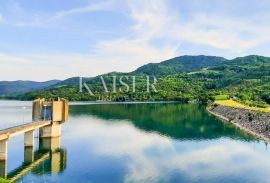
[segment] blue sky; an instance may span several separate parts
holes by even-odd
[[[28,0],[0,0],[0,80],[33,80],[42,81],[50,79],[63,79],[74,76],[93,76],[104,73],[114,71],[126,72],[131,71],[144,64],[151,62],[157,62],[181,55],[216,55],[230,58],[253,54],[270,56],[270,0],[256,0],[228,0],[224,1],[216,0],[83,0],[48,0],[44,1]]]

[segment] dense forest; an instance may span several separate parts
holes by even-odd
[[[253,55],[241,57],[230,60],[221,57],[207,56],[182,56],[178,57],[158,63],[152,63],[145,65],[130,73],[117,73],[115,72],[102,75],[102,79],[100,76],[89,78],[83,78],[83,81],[88,87],[83,86],[80,93],[79,83],[80,79],[77,77],[65,80],[41,90],[29,92],[15,97],[22,100],[31,100],[35,98],[42,97],[51,98],[62,97],[77,101],[99,100],[122,101],[169,101],[198,102],[207,103],[215,99],[232,98],[246,104],[253,106],[265,107],[270,104],[270,58]],[[147,90],[147,76],[149,76],[149,81],[150,85],[154,82],[154,75],[157,80],[155,85],[156,91],[150,86],[149,92]],[[134,76],[136,81],[135,92],[133,87]],[[104,85],[103,80],[106,84],[107,90],[104,89]],[[125,83],[130,87],[128,92]],[[88,89],[93,93],[90,94]]]

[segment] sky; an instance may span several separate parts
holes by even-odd
[[[56,0],[39,1],[35,0],[0,0],[0,80],[26,80],[43,81],[53,79],[64,79],[76,76],[83,76],[88,77],[114,71],[127,72],[134,70],[138,67],[148,63],[154,63],[178,56],[185,55],[211,55],[222,56],[229,59],[242,56],[256,54],[270,57],[270,0],[189,0]]]

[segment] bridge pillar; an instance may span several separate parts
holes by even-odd
[[[51,172],[53,173],[57,173],[61,171],[61,151],[57,151],[59,152],[52,153],[51,156]]]
[[[1,160],[0,163],[0,177],[5,178],[7,177],[7,161],[5,160]]]
[[[8,139],[3,139],[5,140],[1,140],[0,143],[0,161],[3,160],[7,160],[7,155],[8,143]]]
[[[40,137],[43,138],[48,138],[57,137],[61,136],[61,126],[60,122],[52,122],[52,124],[47,126],[45,126],[41,128],[40,129]]]
[[[52,152],[60,148],[61,141],[60,137],[56,137],[52,138],[44,138],[40,139],[40,143],[39,146],[40,150],[43,150],[52,151]]]
[[[34,149],[32,145],[32,147],[30,146],[28,147],[24,147],[24,163],[28,164],[33,162],[34,160]]]
[[[34,145],[34,130],[30,130],[32,131],[25,132],[24,139],[24,146],[27,147],[33,147]]]
[[[58,173],[64,170],[66,166],[66,150],[61,148],[61,137],[56,137],[52,138],[42,138],[40,139],[39,150],[44,151],[50,151],[50,164],[48,164],[50,168],[51,173]]]

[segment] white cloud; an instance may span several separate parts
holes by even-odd
[[[0,70],[0,76],[1,80],[18,80],[16,79],[42,81],[50,79],[65,78],[70,74],[74,76],[78,76],[80,72],[76,73],[79,65],[83,65],[84,58],[80,56],[73,56],[72,58],[63,56],[55,55],[42,55],[20,56],[12,56],[4,54],[0,54],[0,61],[1,65]]]
[[[187,41],[196,44],[210,46],[217,49],[226,49],[237,53],[242,52],[259,45],[270,40],[270,36],[268,33],[270,30],[270,25],[267,23],[270,17],[270,13],[264,11],[260,12],[256,12],[256,14],[251,17],[247,17],[247,15],[239,16],[232,15],[228,12],[224,14],[224,9],[221,8],[224,4],[215,10],[216,5],[212,4],[211,12],[201,12],[198,8],[190,9],[190,14],[188,19],[182,18],[186,14],[183,12],[178,12],[177,8],[169,5],[168,1],[162,0],[157,1],[131,1],[133,2],[128,1],[131,9],[131,17],[133,17],[136,22],[134,29],[141,35],[139,36],[149,40],[156,38],[163,39],[166,44],[167,37],[176,41],[174,42],[180,42]],[[201,2],[191,2],[188,6],[200,7],[200,3]],[[209,0],[208,5],[212,3]]]
[[[59,55],[53,54],[40,54],[15,56],[4,54],[0,54],[0,61],[1,65],[0,70],[0,79],[13,80],[18,79],[23,76],[23,79],[35,80],[42,81],[48,79],[65,79],[72,76],[86,76],[84,77],[94,76],[114,71],[124,71],[122,72],[132,71],[147,62],[170,58],[174,55],[174,51],[169,48],[156,49],[150,46],[146,42],[135,40],[120,40],[99,42],[95,49],[89,54],[66,54],[68,55],[60,54]],[[34,72],[24,72],[31,69]],[[11,72],[6,72],[8,70]]]
[[[87,13],[98,11],[110,10],[113,6],[113,0],[106,0],[108,1],[103,1],[96,3],[90,3],[85,6],[73,8],[73,9],[64,10],[56,12],[50,15],[45,15],[40,16],[39,14],[35,15],[33,19],[30,21],[22,21],[15,23],[15,25],[20,27],[31,26],[35,26],[33,27],[40,26],[49,26],[47,25],[53,22],[59,21],[62,19],[72,15]],[[21,7],[22,11],[24,10]]]
[[[96,11],[107,10],[111,9],[112,5],[113,5],[113,1],[101,1],[101,2],[90,4],[86,6],[72,9],[68,10],[66,10],[58,12],[47,20],[47,22],[53,21],[64,18],[64,17],[76,14],[85,13]]]
[[[121,35],[112,39],[99,38],[95,44],[90,46],[95,48],[86,53],[77,53],[79,54],[66,53],[57,55],[49,53],[45,54],[34,53],[26,56],[8,56],[7,60],[14,60],[14,58],[23,60],[28,59],[35,65],[21,66],[12,66],[18,71],[22,68],[34,68],[38,65],[42,65],[43,70],[50,70],[49,75],[41,75],[35,72],[35,77],[38,81],[47,78],[64,78],[77,75],[92,76],[113,71],[118,71],[127,72],[133,70],[142,65],[151,62],[158,62],[173,57],[184,54],[185,46],[183,43],[187,43],[213,48],[213,55],[215,55],[217,50],[222,50],[222,53],[228,53],[236,55],[251,54],[247,52],[260,45],[270,40],[268,19],[270,18],[270,13],[266,12],[260,12],[248,18],[245,16],[236,16],[224,11],[221,6],[215,9],[216,5],[214,3],[211,12],[201,12],[199,7],[201,2],[196,2],[196,7],[193,1],[188,6],[195,6],[195,9],[190,8],[188,18],[184,12],[178,10],[182,2],[178,6],[171,4],[164,0],[152,0],[146,1],[142,0],[134,1],[124,0],[122,1],[113,0],[109,1],[102,1],[96,4],[88,4],[87,6],[56,12],[52,14],[43,16],[34,16],[33,21],[16,23],[20,26],[37,26],[46,25],[53,22],[57,23],[70,16],[94,11],[109,10],[117,11],[132,19],[132,25],[128,28],[129,32]],[[195,53],[205,54],[199,50],[195,50]],[[15,78],[13,77],[5,77],[2,73],[3,78]],[[25,75],[25,78],[30,79],[30,76]],[[51,70],[51,66],[56,69]]]
[[[167,25],[168,27],[172,17],[169,14],[167,4],[166,6],[166,1],[160,0],[156,0],[144,1],[138,0],[140,1],[128,1],[128,5],[130,9],[130,13],[131,17],[136,21],[135,25],[133,26],[133,30],[137,33],[140,38],[145,38],[143,39],[149,40],[152,38],[159,37],[163,35],[163,32]]]
[[[109,41],[105,41],[99,42],[94,52],[93,56],[93,60],[98,60],[113,64],[108,66],[110,70],[114,69],[118,71],[130,71],[148,62],[154,61],[158,61],[173,57],[175,53],[173,48],[169,47],[156,48],[152,46],[146,41],[139,39],[122,39]]]
[[[30,59],[25,58],[21,57],[11,56],[13,55],[8,55],[0,53],[0,59],[1,67],[2,65],[3,69],[6,69],[3,67],[8,66],[14,66],[22,64],[22,65],[26,64],[25,65],[31,64],[29,65],[33,64],[32,60]]]
[[[113,40],[100,40],[89,54],[76,54],[58,55],[50,54],[46,55],[42,54],[34,55],[30,55],[14,57],[6,55],[6,60],[11,60],[17,59],[19,63],[26,60],[31,61],[33,65],[18,65],[13,68],[13,71],[17,70],[17,72],[7,74],[3,74],[7,79],[17,77],[16,73],[20,73],[23,68],[30,68],[35,70],[35,79],[39,80],[43,80],[46,78],[55,78],[64,79],[71,76],[93,76],[107,72],[118,71],[126,72],[131,71],[144,64],[150,62],[156,62],[176,56],[176,52],[177,46],[168,44],[169,45],[163,44],[162,46],[158,47],[151,45],[150,41],[154,38],[158,37],[162,31],[166,26],[166,11],[164,2],[160,0],[158,1],[148,1],[151,5],[149,8],[143,0],[143,6],[141,9],[139,4],[135,3],[135,1],[129,1],[128,5],[131,10],[131,15],[134,19],[135,23],[132,27],[132,31],[129,35]],[[100,6],[96,6],[91,8],[89,7],[77,9],[59,14],[60,15],[54,17],[54,19],[69,15],[72,13],[77,13],[87,11],[91,9],[99,9],[104,8],[105,5]],[[33,76],[33,73],[29,74],[25,73],[24,77],[30,80]],[[36,73],[40,73],[44,70],[50,71],[41,75]]]
[[[181,39],[192,42],[196,44],[202,44],[210,46],[219,49],[224,49],[231,50],[237,52],[243,52],[253,47],[257,46],[265,41],[270,40],[270,36],[266,34],[270,30],[270,26],[262,26],[254,27],[254,24],[251,22],[256,22],[256,19],[252,20],[242,20],[242,19],[226,17],[220,18],[216,16],[211,17],[203,15],[203,16],[198,15],[191,21],[181,26],[179,24],[179,31],[174,30],[175,35]],[[243,34],[248,34],[249,36],[245,35]]]
[[[266,22],[259,24],[257,23],[262,21],[262,17],[267,21],[266,17],[270,17],[270,13],[259,12],[257,16],[253,16],[252,18],[232,16],[229,14],[223,14],[221,9],[214,10],[213,6],[211,13],[202,13],[195,8],[193,12],[188,12],[191,14],[188,20],[181,18],[182,12],[177,13],[177,9],[174,7],[169,7],[168,1],[159,0],[157,1],[128,1],[131,12],[131,17],[135,20],[136,24],[133,28],[139,34],[138,37],[147,41],[156,38],[163,39],[165,44],[168,38],[179,44],[174,43],[174,47],[177,47],[181,42],[186,41],[196,44],[209,46],[218,49],[223,49],[237,53],[244,52],[265,42],[270,40],[270,36],[268,33],[270,29],[270,25]],[[190,5],[195,5],[191,3]]]
[[[215,16],[210,16],[195,13],[192,17],[190,21],[183,21],[177,14],[173,8],[168,6],[167,1],[160,0],[156,1],[126,1],[130,10],[130,15],[135,22],[131,30],[132,30],[131,35],[119,39],[107,41],[102,41],[97,44],[98,50],[95,55],[102,55],[101,57],[97,57],[97,59],[103,59],[107,57],[113,60],[128,60],[127,65],[133,65],[133,61],[137,63],[156,62],[179,55],[178,50],[180,45],[180,55],[181,53],[181,44],[184,40],[194,44],[205,45],[218,49],[225,49],[236,53],[240,53],[245,51],[260,44],[270,37],[265,35],[270,28],[270,26],[258,27],[254,28],[252,22],[256,22],[256,19],[248,20],[226,16],[219,18],[218,14]],[[151,41],[155,40],[160,38],[161,46],[151,44]],[[251,35],[249,38],[241,35],[244,33]],[[121,69],[120,63],[125,63],[123,62],[118,62]]]

